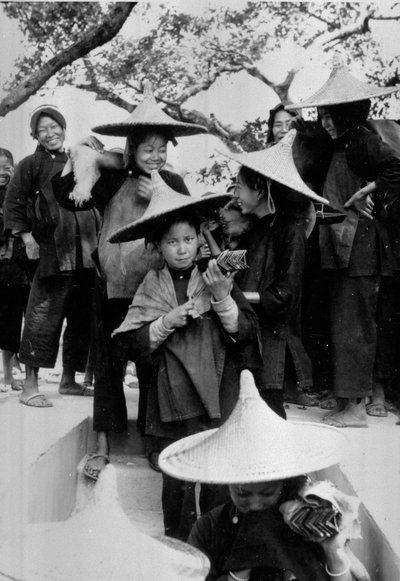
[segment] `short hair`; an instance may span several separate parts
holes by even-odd
[[[12,153],[7,149],[3,148],[0,148],[0,156],[6,157],[10,162],[12,166],[13,165],[14,167],[14,161]]]

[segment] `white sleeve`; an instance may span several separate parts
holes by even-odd
[[[169,329],[164,325],[163,320],[163,315],[150,324],[149,331],[150,346],[150,350],[153,351],[159,347],[168,337],[175,329]]]
[[[213,309],[218,315],[225,330],[229,333],[238,333],[238,326],[239,310],[237,305],[233,298],[229,295],[223,299],[219,301],[211,300],[211,305]]]

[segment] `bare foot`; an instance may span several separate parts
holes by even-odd
[[[355,400],[348,399],[345,407],[341,410],[334,413],[327,414],[323,419],[323,423],[339,428],[350,427],[368,427],[367,418],[364,399],[360,403],[356,403]]]

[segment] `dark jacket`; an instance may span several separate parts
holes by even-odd
[[[278,508],[272,508],[261,513],[254,512],[243,515],[237,512],[232,502],[212,510],[198,519],[189,535],[188,543],[202,551],[210,559],[211,569],[205,581],[229,581],[228,570],[252,569],[250,581],[283,581],[283,570],[294,572],[298,581],[327,581],[329,578],[323,567],[324,557],[323,551],[318,544],[309,542],[293,532],[284,522]]]
[[[57,173],[61,171],[67,160],[67,155],[63,152],[51,154],[39,144],[35,153],[23,159],[18,165],[7,191],[4,205],[5,211],[5,232],[32,232],[40,247],[39,274],[41,278],[75,270],[79,268],[93,268],[91,255],[97,243],[98,219],[93,210],[78,217],[60,207],[55,198],[50,179]]]
[[[157,268],[159,260],[159,254],[154,248],[145,245],[143,240],[131,241],[120,244],[111,244],[108,240],[109,236],[118,229],[141,217],[149,203],[138,195],[138,178],[141,174],[138,170],[124,169],[122,170],[103,170],[98,180],[92,189],[90,199],[77,208],[74,202],[69,199],[69,193],[73,190],[75,183],[72,172],[64,177],[56,176],[52,181],[55,194],[60,205],[79,214],[84,210],[95,207],[99,210],[103,217],[96,257],[96,261],[101,277],[105,280],[108,298],[120,298],[131,299],[146,273],[153,268]],[[162,170],[160,174],[166,183],[174,190],[185,195],[189,193],[183,180],[179,175],[172,172]]]
[[[242,291],[255,291],[260,293],[260,305],[254,307],[259,319],[263,365],[263,369],[256,372],[256,381],[259,389],[282,389],[287,351],[291,354],[296,370],[297,380],[303,388],[312,385],[310,362],[301,341],[301,324],[300,320],[303,277],[304,267],[307,255],[307,242],[303,228],[291,217],[278,213],[277,215],[265,217],[256,221],[251,231],[243,241],[243,245],[247,250],[247,261],[250,268],[245,271],[239,272],[235,279]]]
[[[231,294],[239,309],[238,333],[234,337],[224,330],[217,314],[211,310],[203,314],[200,318],[193,320],[184,328],[176,329],[170,337],[149,355],[149,323],[135,331],[131,331],[117,335],[116,339],[125,357],[136,362],[140,375],[146,386],[148,393],[146,428],[147,434],[175,440],[200,431],[217,427],[227,419],[236,404],[239,392],[239,374],[242,369],[252,369],[261,365],[261,361],[257,342],[257,319],[255,313],[235,284]],[[219,396],[220,418],[211,419],[202,405],[202,411],[193,415],[187,420],[163,422],[160,418],[160,381],[165,382],[164,366],[166,361],[165,356],[169,348],[169,341],[186,346],[186,353],[184,365],[174,370],[174,383],[179,385],[181,401],[180,409],[190,409],[193,405],[193,398],[197,398],[187,371],[191,366],[191,357],[198,356],[203,370],[212,363],[205,359],[201,343],[191,348],[191,341],[202,336],[200,326],[208,324],[211,328],[211,340],[216,342],[215,347],[219,350],[216,354],[215,360],[218,366],[222,364],[219,388]],[[198,362],[194,362],[194,367],[199,368]],[[167,385],[163,391],[167,391]]]
[[[23,241],[19,238],[14,238],[8,235],[4,234],[4,227],[3,206],[6,190],[6,188],[0,188],[0,286],[9,285],[28,285],[28,262]]]

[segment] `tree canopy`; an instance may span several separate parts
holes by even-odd
[[[92,2],[5,2],[3,6],[8,17],[17,20],[27,47],[26,56],[17,62],[14,78],[7,88],[8,93],[0,103],[0,116],[17,107],[54,76],[60,85],[72,85],[92,93],[131,112],[141,98],[142,80],[147,77],[152,82],[156,96],[165,106],[166,111],[177,119],[202,123],[209,131],[234,147],[250,149],[261,143],[265,120],[250,121],[240,130],[224,125],[212,112],[206,113],[191,109],[186,104],[190,98],[210,89],[218,79],[243,71],[270,87],[280,99],[287,99],[293,80],[307,58],[325,53],[328,61],[334,49],[340,48],[350,62],[362,62],[370,80],[381,85],[400,83],[398,56],[385,57],[375,37],[374,26],[379,21],[400,20],[400,3],[376,2],[247,2],[240,7],[227,7],[218,2],[212,3],[199,15],[180,8],[184,4],[158,4],[142,2],[103,4]],[[267,58],[288,45],[289,40],[291,48],[290,61],[283,79],[276,81],[270,73]],[[383,105],[378,103],[375,114],[381,114]]]

